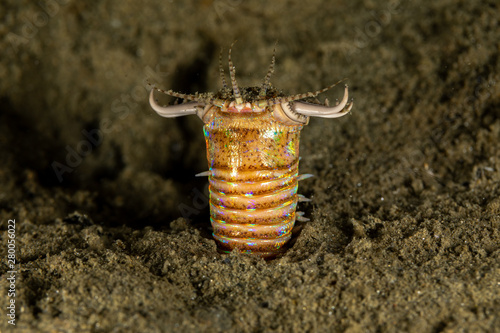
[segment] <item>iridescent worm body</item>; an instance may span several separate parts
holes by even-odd
[[[220,71],[223,87],[220,91],[214,94],[185,94],[153,88],[150,94],[150,104],[159,115],[165,117],[175,117],[192,114],[198,115],[204,123],[204,132],[206,141],[209,170],[198,175],[209,177],[210,211],[213,235],[220,249],[226,253],[236,248],[242,252],[263,257],[272,257],[282,252],[284,244],[289,241],[295,221],[307,221],[300,212],[296,212],[297,201],[310,201],[297,193],[298,181],[311,175],[298,175],[300,131],[308,122],[310,116],[333,118],[343,116],[351,110],[353,103],[348,101],[348,88],[346,84],[343,100],[333,106],[323,105],[299,101],[309,97],[313,97],[332,88],[337,83],[317,91],[289,96],[282,95],[279,91],[271,87],[269,81],[273,71],[275,60],[274,54],[269,70],[261,87],[238,88],[230,48],[229,53],[229,67],[232,89],[227,87],[223,69],[220,60]],[[160,106],[154,98],[154,90],[189,101],[180,105]]]

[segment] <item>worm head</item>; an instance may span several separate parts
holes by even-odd
[[[220,71],[223,88],[216,94],[184,94],[175,92],[171,90],[163,90],[155,87],[151,91],[149,101],[152,107],[159,115],[167,118],[195,114],[206,123],[217,110],[233,113],[258,113],[268,110],[272,112],[274,118],[281,123],[289,125],[304,125],[308,123],[310,117],[336,118],[348,114],[353,106],[353,102],[348,100],[348,86],[346,85],[343,99],[334,106],[329,106],[328,101],[323,105],[301,101],[307,98],[314,97],[336,86],[340,81],[325,88],[317,91],[289,96],[282,95],[270,85],[270,78],[274,70],[275,58],[274,52],[270,67],[261,87],[251,87],[240,90],[236,80],[235,68],[231,59],[231,47],[229,53],[229,67],[232,89],[228,89],[225,78],[221,58],[219,58]],[[176,105],[164,106],[159,105],[154,96],[155,89],[167,95],[183,99],[188,102]]]

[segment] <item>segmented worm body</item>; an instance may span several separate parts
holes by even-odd
[[[300,130],[307,124],[310,116],[333,118],[343,116],[351,110],[353,103],[348,101],[348,89],[346,84],[343,100],[335,106],[322,105],[298,101],[309,97],[313,97],[332,88],[337,83],[320,90],[291,96],[285,96],[271,86],[269,81],[274,69],[275,58],[274,54],[269,70],[261,87],[239,88],[236,81],[235,71],[229,49],[229,67],[232,89],[227,88],[222,64],[220,70],[223,88],[215,94],[185,94],[153,88],[150,95],[150,105],[162,117],[175,117],[196,113],[203,121],[209,167],[209,171],[200,174],[209,178],[210,214],[214,237],[221,251],[228,252],[236,248],[242,252],[267,258],[275,256],[283,251],[283,246],[291,237],[291,231],[296,221],[308,221],[300,212],[296,212],[297,201],[310,201],[297,193],[298,181],[311,175],[298,175]],[[168,106],[159,106],[154,97],[154,90],[189,101],[183,104]]]

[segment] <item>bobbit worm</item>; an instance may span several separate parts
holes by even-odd
[[[283,246],[291,239],[291,231],[296,221],[309,221],[296,208],[298,202],[310,200],[297,193],[298,182],[312,175],[298,175],[300,132],[310,117],[336,118],[346,115],[352,108],[354,102],[348,100],[348,88],[346,84],[343,99],[334,106],[329,106],[327,99],[324,105],[304,101],[334,87],[338,82],[320,90],[288,96],[283,94],[269,83],[274,70],[275,58],[274,54],[268,71],[260,87],[238,88],[235,69],[232,62],[230,47],[228,56],[231,88],[227,85],[220,56],[218,64],[223,88],[215,93],[187,94],[156,88],[151,89],[149,101],[153,110],[161,116],[169,118],[195,114],[203,121],[209,170],[197,176],[208,176],[210,199],[210,215],[214,238],[220,250],[229,252],[236,248],[241,252],[266,258],[273,257],[283,252]],[[163,106],[158,104],[154,96],[155,91],[185,100],[182,104]]]

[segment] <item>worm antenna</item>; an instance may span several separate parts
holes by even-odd
[[[270,106],[278,104],[281,104],[298,100],[303,99],[309,97],[315,97],[321,93],[322,93],[329,90],[337,85],[343,81],[347,79],[343,79],[331,85],[317,91],[298,94],[286,97],[280,97],[269,99],[262,99],[255,102],[258,105],[262,107],[266,106]]]
[[[339,81],[322,89],[313,92],[309,92],[290,96],[281,99],[281,102],[288,102],[303,99],[309,97],[315,97],[318,95],[331,89],[340,83],[346,80],[347,79],[343,79]],[[346,87],[346,93],[347,91],[347,85]]]
[[[228,61],[229,59],[229,68],[231,81],[233,89],[233,93],[235,98],[236,104],[243,104],[243,100],[240,93],[236,79],[235,67],[234,66],[231,58],[231,54],[232,48],[236,41],[231,44],[229,51]]]
[[[222,55],[223,49],[221,46],[221,49],[219,57],[219,68],[220,76],[222,83],[222,85],[224,89],[227,88],[227,84],[226,82],[225,75],[222,63]]]
[[[267,89],[270,85],[270,79],[274,71],[275,59],[275,57],[277,42],[276,40],[275,46],[273,50],[273,54],[271,63],[268,70],[267,74],[262,85],[258,96],[263,98],[266,96],[267,90]]]
[[[169,96],[180,98],[190,101],[200,101],[200,97],[198,95],[194,94],[189,94],[179,93],[172,90],[164,90],[153,86],[152,90],[156,90],[160,92]]]

